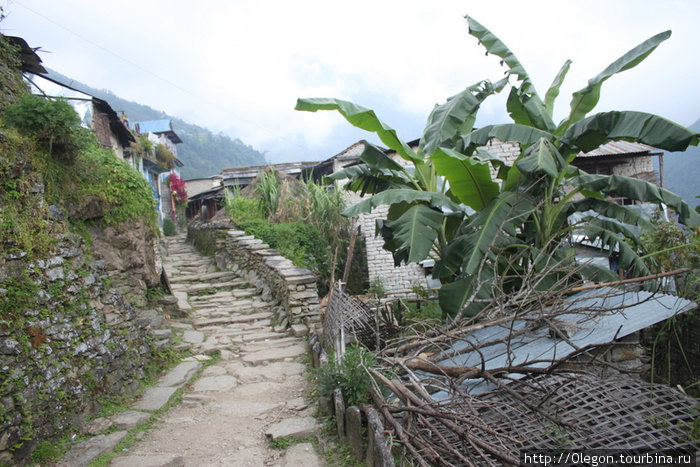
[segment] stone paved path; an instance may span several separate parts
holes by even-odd
[[[190,347],[193,355],[166,374],[133,405],[130,411],[112,418],[113,426],[116,419],[148,418],[152,412],[162,408],[178,388],[184,388],[183,400],[163,415],[151,430],[141,434],[142,438],[126,452],[110,462],[114,466],[307,466],[324,465],[309,442],[295,444],[286,450],[272,449],[270,439],[283,436],[298,437],[315,437],[318,427],[308,400],[304,358],[308,351],[304,339],[282,332],[275,332],[271,326],[270,305],[234,273],[217,271],[210,258],[200,255],[180,236],[168,238],[168,254],[164,261],[179,306],[189,314],[187,318],[172,320],[173,334],[181,336],[182,344]],[[205,368],[197,379],[192,380],[212,355],[220,354],[220,359],[214,364]],[[107,435],[118,441],[126,435],[126,430]]]

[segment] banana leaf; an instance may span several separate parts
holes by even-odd
[[[397,220],[387,220],[382,223],[382,234],[386,238],[387,229],[391,231],[392,249],[395,259],[399,257],[408,263],[421,261],[427,257],[431,250],[441,228],[444,214],[431,208],[424,204],[416,204],[409,208]]]
[[[455,139],[461,131],[471,131],[480,105],[487,97],[500,91],[507,82],[507,78],[493,85],[488,81],[482,81],[471,86],[460,93],[449,98],[446,103],[436,106],[430,114],[419,146],[425,155],[430,155],[440,146],[444,143]]]
[[[489,163],[478,160],[446,148],[438,148],[431,158],[439,174],[443,175],[449,181],[450,189],[460,202],[478,211],[480,210],[498,194],[499,190],[498,184],[492,181]]]
[[[566,132],[560,137],[561,142],[571,147],[587,152],[597,148],[602,144],[615,140],[623,140],[643,143],[659,149],[670,151],[684,151],[691,145],[697,146],[700,139],[700,134],[693,131],[668,119],[652,114],[634,111],[612,111],[595,114],[570,126]]]
[[[570,105],[570,113],[567,119],[560,124],[558,131],[559,134],[563,133],[570,125],[579,121],[585,117],[587,113],[593,109],[597,104],[599,100],[602,83],[614,75],[632,68],[640,63],[655,50],[658,45],[670,37],[672,31],[665,31],[654,36],[648,39],[631,50],[606,67],[603,71],[589,81],[586,87],[574,93]]]
[[[364,213],[369,213],[374,208],[381,205],[390,205],[398,203],[405,202],[410,204],[418,202],[425,202],[432,207],[446,213],[459,213],[463,212],[463,208],[456,204],[445,195],[440,193],[419,191],[412,189],[390,189],[377,194],[354,205],[342,211],[344,216],[351,217]]]
[[[333,98],[298,98],[295,110],[315,112],[319,110],[336,110],[350,123],[355,126],[364,130],[376,133],[382,142],[392,149],[403,158],[410,161],[419,161],[420,157],[404,142],[398,137],[396,131],[387,125],[378,118],[373,110],[358,105],[351,102]]]

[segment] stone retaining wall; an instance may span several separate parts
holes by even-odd
[[[212,222],[192,221],[188,227],[188,240],[200,251],[214,257],[218,267],[223,270],[229,269],[240,272],[251,284],[261,290],[265,299],[271,298],[277,302],[275,307],[277,324],[285,327],[305,325],[310,329],[320,324],[319,301],[316,279],[309,270],[295,266],[279,252],[255,237],[247,235],[230,222]]]
[[[20,254],[0,259],[0,305],[5,312],[0,318],[0,465],[22,465],[41,439],[48,439],[69,429],[73,430],[98,409],[100,398],[136,391],[156,348],[161,344],[153,331],[163,319],[156,310],[137,310],[127,301],[118,284],[123,283],[132,290],[138,288],[139,279],[115,275],[108,262],[94,259],[94,250],[88,249],[80,236],[64,233],[58,247],[47,259],[30,262]]]

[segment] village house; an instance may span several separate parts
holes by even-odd
[[[119,116],[109,103],[82,90],[73,82],[66,82],[64,77],[44,68],[40,64],[30,65],[26,73],[30,73],[29,80],[36,92],[46,96],[65,99],[73,108],[81,119],[83,126],[92,130],[102,148],[112,151],[116,157],[127,162],[136,170],[140,172],[153,188],[153,194],[157,201],[159,224],[166,217],[174,219],[174,202],[171,198],[167,178],[171,172],[179,175],[179,168],[184,165],[177,157],[177,147],[182,141],[173,130],[170,119],[135,122],[130,125],[124,116]],[[151,151],[136,151],[137,136],[144,136],[152,146]],[[23,50],[28,47],[24,41],[19,38],[14,38],[14,42]],[[166,149],[165,158],[158,151],[159,145]]]
[[[183,143],[181,139],[173,129],[171,119],[159,119],[146,121],[130,122],[129,126],[139,137],[145,137],[152,147],[144,151],[131,151],[128,159],[134,168],[140,172],[153,188],[153,194],[157,201],[157,208],[160,224],[165,217],[176,221],[175,204],[174,199],[171,195],[168,180],[170,174],[180,175],[179,168],[184,165],[177,157],[177,144]]]

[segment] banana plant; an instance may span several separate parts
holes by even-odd
[[[640,63],[670,36],[670,30],[656,35],[619,57],[572,96],[569,115],[558,124],[553,121],[553,107],[572,61],[566,60],[542,99],[521,62],[501,40],[471,17],[466,17],[470,34],[506,67],[506,77],[496,82],[482,80],[432,109],[418,147],[411,147],[369,109],[338,99],[299,99],[296,108],[303,111],[336,110],[355,126],[377,134],[381,142],[403,159],[400,164],[379,148],[366,142],[360,165],[350,167],[332,176],[337,180],[347,179],[346,189],[372,195],[344,212],[353,217],[381,205],[390,205],[388,219],[378,222],[378,230],[396,263],[420,261],[430,256],[437,259],[433,274],[443,282],[438,298],[446,316],[475,315],[495,293],[502,294],[523,287],[523,278],[538,274],[537,287],[565,286],[558,271],[575,261],[567,241],[574,231],[581,232],[590,240],[619,255],[620,266],[632,274],[643,275],[649,271],[642,260],[642,246],[630,227],[647,228],[650,223],[634,211],[605,198],[610,191],[633,200],[662,204],[675,210],[681,223],[696,228],[700,225],[700,216],[676,195],[647,182],[628,177],[587,174],[571,164],[577,156],[612,140],[636,141],[669,151],[680,151],[698,143],[700,135],[660,116],[641,112],[606,112],[588,115],[598,102],[603,81]],[[473,128],[482,101],[510,86],[506,107],[512,123]],[[494,139],[518,143],[522,153],[512,165],[490,154],[487,144]],[[600,279],[607,272],[581,266],[581,272]],[[569,219],[577,212],[580,220],[574,224]]]

